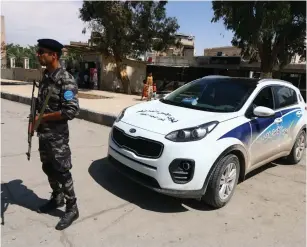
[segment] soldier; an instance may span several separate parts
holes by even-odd
[[[70,226],[72,222],[78,218],[79,216],[73,184],[72,176],[70,170],[72,168],[71,157],[71,151],[69,145],[69,135],[68,120],[72,120],[79,112],[79,105],[77,96],[78,88],[73,76],[60,67],[59,58],[60,58],[63,45],[54,40],[48,39],[39,39],[37,55],[39,61],[42,66],[46,66],[46,70],[43,73],[43,77],[38,90],[38,101],[37,99],[38,113],[41,109],[49,90],[53,90],[37,131],[39,139],[39,151],[42,164],[42,169],[47,176],[52,191],[52,195],[50,200],[39,208],[39,213],[46,213],[59,207],[64,206],[64,198],[66,203],[66,208],[65,213],[56,226],[56,230],[62,230]]]

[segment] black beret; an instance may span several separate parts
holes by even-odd
[[[63,47],[65,47],[62,44],[55,40],[51,39],[39,39],[38,41],[37,39],[38,45],[39,47],[48,49],[55,52],[61,52]]]

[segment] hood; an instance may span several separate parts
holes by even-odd
[[[232,118],[237,117],[237,113],[220,113],[197,110],[181,107],[171,105],[163,103],[158,100],[154,100],[149,102],[137,104],[126,109],[125,113],[121,121],[130,125],[141,128],[146,130],[165,135],[173,131],[181,129],[193,127],[213,121],[217,121],[221,122]]]

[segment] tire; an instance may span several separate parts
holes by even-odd
[[[239,179],[240,169],[240,164],[239,160],[237,156],[233,154],[229,154],[217,161],[216,167],[213,172],[210,179],[206,192],[203,198],[203,201],[207,204],[217,209],[223,207],[229,202],[232,197]],[[219,191],[220,193],[220,185],[222,177],[223,176],[225,176],[225,171],[227,175],[226,167],[227,168],[228,167],[230,166],[236,170],[236,174],[235,175],[231,181],[233,181],[233,183],[228,183],[230,184],[232,189],[230,193],[229,193],[227,197],[221,197]],[[224,184],[224,188],[230,188],[225,185]]]
[[[305,130],[301,130],[297,136],[297,137],[293,146],[290,154],[286,157],[287,161],[291,164],[296,164],[300,162],[303,156],[304,150],[306,147],[306,134]],[[298,155],[298,150],[300,151],[300,155]]]

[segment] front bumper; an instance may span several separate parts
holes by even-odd
[[[203,141],[184,143],[176,143],[165,139],[164,135],[142,129],[120,121],[114,125],[119,128],[129,135],[136,137],[138,136],[163,143],[164,147],[162,155],[155,159],[137,156],[136,154],[124,148],[120,148],[113,140],[111,131],[109,138],[109,143],[108,154],[111,164],[120,168],[123,173],[135,181],[160,193],[177,197],[192,198],[198,198],[202,196],[204,192],[204,184],[210,169],[221,152],[212,146],[207,144]],[[173,179],[170,173],[170,164],[177,159],[182,159],[193,160],[194,164],[193,177],[187,183],[176,183]],[[136,132],[132,134],[128,132],[131,128],[135,128]],[[210,146],[210,150],[204,151],[206,146]]]
[[[200,199],[203,194],[203,190],[181,190],[165,189],[161,188],[157,180],[152,177],[149,176],[132,169],[125,165],[120,162],[110,155],[108,155],[108,159],[111,165],[115,168],[122,174],[137,183],[152,190],[165,195],[180,198],[187,198]]]

